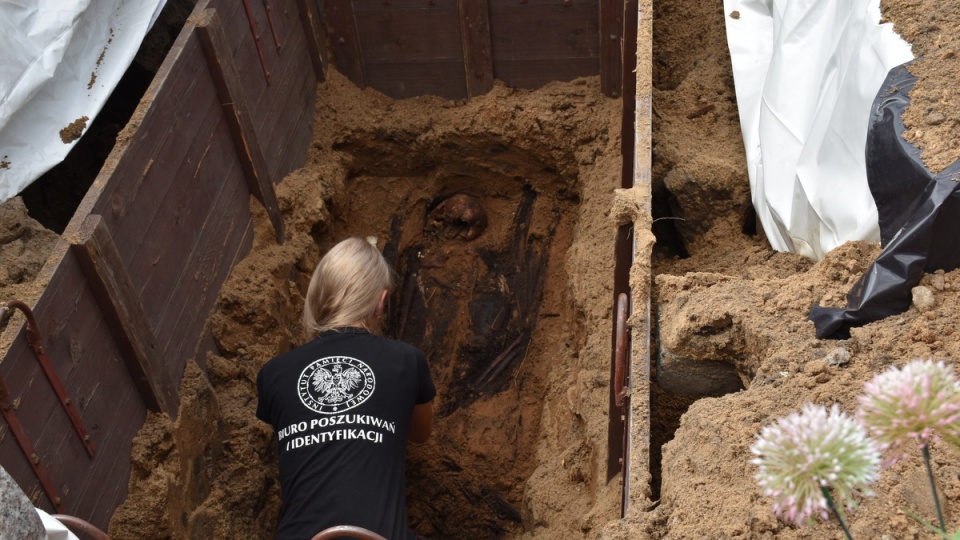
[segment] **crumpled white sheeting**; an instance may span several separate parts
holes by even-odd
[[[5,0],[0,3],[0,106],[0,202],[16,195],[34,180],[62,160],[76,142],[64,144],[59,131],[85,115],[87,127],[100,110],[133,59],[144,37],[164,5],[166,0]]]
[[[894,33],[890,24],[880,25],[879,0],[724,0],[727,39],[731,56],[753,204],[773,249],[798,253],[817,260],[847,240],[879,241],[877,210],[867,183],[864,152],[871,105],[889,70],[913,58],[909,45]]]

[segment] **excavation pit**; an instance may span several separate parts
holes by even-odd
[[[277,192],[287,231],[285,244],[277,246],[266,213],[256,204],[254,251],[236,266],[222,291],[212,330],[222,356],[208,358],[209,390],[181,388],[185,408],[206,401],[191,396],[215,395],[221,418],[202,426],[206,430],[245,434],[254,441],[242,469],[245,483],[229,478],[214,456],[224,451],[214,444],[172,457],[156,455],[156,437],[188,438],[195,427],[149,420],[134,448],[134,469],[151,473],[131,481],[131,498],[115,513],[112,530],[122,532],[159,507],[152,494],[135,488],[167,468],[181,472],[183,459],[191,471],[180,488],[193,503],[172,526],[178,536],[209,532],[211,509],[233,501],[223,514],[237,516],[237,497],[224,497],[217,487],[198,500],[195,480],[206,486],[241,485],[250,492],[247,524],[219,519],[213,529],[267,538],[279,512],[273,432],[253,417],[256,393],[250,382],[261,364],[301,342],[300,309],[311,271],[327,248],[349,235],[373,240],[397,272],[396,286],[388,299],[384,335],[416,344],[426,355],[437,390],[434,436],[424,445],[410,445],[407,464],[408,504],[411,527],[431,538],[506,538],[529,532],[560,535],[582,534],[619,516],[621,483],[607,478],[609,377],[614,236],[618,224],[608,216],[621,168],[619,138],[620,101],[602,95],[597,77],[553,84],[536,91],[519,91],[496,84],[490,94],[461,103],[430,97],[399,101],[357,88],[335,72],[318,88],[313,143],[305,166],[278,183]],[[203,377],[185,377],[185,384],[203,385]]]
[[[561,173],[557,157],[519,146],[506,139],[481,133],[444,133],[428,144],[414,142],[425,135],[381,128],[377,132],[343,135],[334,147],[349,156],[343,196],[333,203],[329,242],[347,236],[375,237],[398,274],[397,286],[389,298],[385,334],[417,345],[426,353],[438,390],[436,444],[414,449],[411,456],[409,502],[412,523],[419,532],[438,537],[500,536],[517,530],[523,523],[525,483],[536,467],[536,444],[543,402],[537,398],[545,395],[552,358],[543,353],[547,343],[563,338],[556,333],[564,327],[578,333],[564,290],[567,279],[564,256],[571,247],[579,200],[579,174]],[[384,152],[401,141],[391,156]]]

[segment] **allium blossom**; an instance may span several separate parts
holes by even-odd
[[[864,394],[859,397],[859,415],[878,442],[899,452],[903,444],[913,439],[921,448],[943,437],[956,445],[960,438],[960,384],[957,380],[952,366],[947,366],[941,361],[935,363],[930,360],[913,360],[901,369],[893,367],[875,377],[864,386]]]
[[[835,501],[851,508],[855,506],[852,496],[854,489],[872,496],[868,486],[877,479],[880,460],[880,446],[868,437],[866,429],[860,422],[840,411],[836,404],[828,411],[823,406],[806,403],[801,409],[763,428],[750,450],[757,457],[751,461],[760,468],[756,478],[765,495],[772,498],[774,514],[801,526],[816,515],[828,520],[828,504],[821,487],[829,488]]]

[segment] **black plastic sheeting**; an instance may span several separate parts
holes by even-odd
[[[890,70],[873,104],[866,144],[866,163],[868,183],[877,206],[883,251],[848,293],[846,309],[828,308],[815,305],[808,316],[815,324],[817,338],[847,339],[850,329],[906,311],[910,306],[912,298],[911,291],[919,282],[924,273],[940,269],[947,271],[960,267],[960,160],[935,176],[920,160],[920,151],[901,136],[905,130],[901,115],[910,103],[908,96],[917,79],[908,72],[909,63]]]

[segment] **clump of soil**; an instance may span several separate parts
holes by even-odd
[[[26,207],[20,197],[14,197],[0,204],[0,303],[4,303],[12,299],[19,299],[30,305],[40,291],[32,284],[58,239],[58,235],[28,216]]]
[[[145,529],[157,537],[268,537],[280,512],[273,435],[256,417],[255,373],[264,362],[301,342],[300,311],[308,279],[322,252],[350,234],[373,238],[399,272],[398,285],[390,299],[386,334],[413,342],[426,352],[438,390],[436,428],[431,442],[411,448],[408,460],[408,501],[411,524],[418,532],[436,538],[546,537],[583,536],[619,514],[619,481],[606,482],[607,415],[614,223],[607,215],[620,177],[619,102],[602,96],[597,78],[551,84],[537,91],[517,91],[498,85],[487,95],[463,103],[431,97],[395,101],[370,90],[361,91],[334,72],[318,88],[313,145],[306,165],[280,182],[277,191],[288,237],[277,246],[264,211],[254,206],[256,225],[253,252],[237,265],[223,289],[212,327],[222,355],[206,358],[209,384],[198,369],[185,376],[178,420],[152,415],[136,441],[129,499],[115,514],[109,532],[116,538],[140,537]]]
[[[953,2],[936,3],[914,2],[907,3],[884,1],[882,7],[885,20],[894,24],[894,30],[910,44],[916,60],[910,65],[909,72],[919,78],[910,95],[911,105],[902,117],[907,128],[904,138],[920,148],[924,164],[933,172],[939,172],[960,159],[960,143],[955,134],[960,122],[960,99],[957,95],[955,83],[960,75],[960,60],[956,57],[960,50],[960,36],[956,31],[955,23],[960,15],[960,6]]]
[[[63,143],[66,144],[72,143],[81,137],[87,125],[89,117],[83,116],[78,118],[59,131],[59,135]]]

